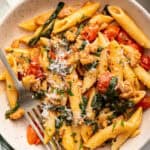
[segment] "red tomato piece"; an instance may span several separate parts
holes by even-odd
[[[42,79],[44,76],[43,72],[43,68],[39,65],[40,64],[35,61],[32,61],[30,64],[29,69],[28,67],[27,74],[29,75],[33,75],[37,78]]]
[[[115,39],[118,35],[120,30],[120,27],[118,26],[112,25],[114,26],[109,26],[108,28],[104,30],[104,35],[111,41]]]
[[[49,57],[54,60],[55,58],[56,60],[56,57],[55,53],[51,50],[49,52]]]
[[[105,93],[107,90],[109,86],[111,78],[112,78],[112,74],[109,72],[105,72],[105,73],[101,75],[97,82],[97,88],[101,93]]]
[[[92,25],[84,27],[83,31],[81,33],[82,37],[84,40],[88,40],[90,42],[94,41],[96,38],[98,34],[99,28],[99,26],[97,25]]]
[[[130,37],[125,31],[121,30],[117,37],[117,41],[121,44],[123,44],[128,45],[134,48],[135,49],[136,49],[141,53],[143,53],[143,51],[142,47],[138,44],[132,39]]]
[[[136,49],[142,54],[143,53],[143,49],[140,45],[133,41],[131,44],[128,44],[135,49]]]
[[[143,107],[141,108],[146,109],[150,108],[150,96],[145,96],[137,105],[139,107]]]
[[[27,128],[27,139],[28,143],[32,145],[32,144],[36,144],[37,145],[41,143],[41,142],[38,136],[30,124]]]
[[[150,70],[150,56],[142,55],[140,64],[141,64],[142,67],[148,71]]]
[[[117,37],[117,41],[121,44],[123,44],[128,45],[132,43],[132,40],[129,36],[125,31],[121,30],[118,35]]]

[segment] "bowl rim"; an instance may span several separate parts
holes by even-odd
[[[8,4],[10,8],[6,13],[2,19],[0,21],[0,28],[1,26],[5,21],[6,19],[7,21],[7,19],[11,14],[11,13],[15,11],[15,9],[19,8],[22,4],[23,6],[23,3],[27,3],[25,2],[29,1],[31,0],[22,0],[18,2],[17,3],[15,6],[10,6],[10,4]],[[126,0],[129,2],[137,6],[137,7],[145,16],[146,17],[149,19],[150,19],[150,12],[141,5],[138,1],[134,0]]]

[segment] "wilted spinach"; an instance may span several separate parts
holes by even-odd
[[[133,102],[132,102],[128,100],[120,99],[118,91],[116,90],[116,86],[118,82],[118,79],[116,77],[112,77],[112,80],[111,78],[110,83],[108,88],[105,94],[97,93],[96,94],[94,97],[91,105],[93,109],[96,113],[96,115],[98,115],[100,111],[104,108],[109,108],[113,113],[112,119],[110,118],[109,120],[111,121],[115,115],[115,117],[116,117],[120,115],[121,115],[127,111],[127,109],[132,108],[134,106]]]
[[[92,63],[85,65],[84,66],[86,70],[90,70],[97,67],[99,61],[97,60]]]
[[[33,93],[33,97],[36,99],[43,99],[46,95],[45,96],[45,91],[44,90],[40,90],[38,91]]]
[[[95,53],[91,53],[94,55],[99,57],[101,53],[104,48],[100,47],[98,47],[97,51]]]
[[[84,123],[89,126],[92,126],[93,132],[94,134],[98,129],[98,125],[96,121],[88,119],[84,119]]]
[[[79,106],[81,110],[81,115],[83,118],[86,114],[86,109],[88,101],[86,97],[83,96],[82,98],[82,102],[79,104]]]
[[[48,109],[52,111],[55,111],[60,113],[60,115],[56,118],[55,122],[55,126],[57,129],[61,127],[65,121],[66,125],[70,125],[72,123],[73,117],[71,109],[70,109],[65,106],[59,106],[49,105]]]
[[[84,50],[85,46],[87,45],[87,41],[85,40],[84,40],[79,48],[79,50]]]
[[[74,95],[71,89],[72,87],[72,82],[68,82],[69,86],[69,87],[66,92],[67,92],[68,95],[73,96],[74,96]]]

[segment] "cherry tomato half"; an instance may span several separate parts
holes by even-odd
[[[108,26],[104,31],[104,35],[111,41],[115,39],[118,35],[120,30],[120,27],[115,25],[111,25],[113,26]]]
[[[128,45],[132,43],[132,40],[129,36],[125,31],[121,30],[118,35],[117,37],[117,41],[121,44],[123,44]]]
[[[32,145],[32,144],[36,144],[37,145],[41,143],[41,142],[38,136],[34,130],[31,126],[30,124],[27,128],[27,139],[28,143]]]
[[[40,64],[34,61],[31,61],[31,62],[27,71],[28,76],[29,75],[33,75],[37,78],[42,79],[44,76],[43,68],[39,65]]]
[[[150,96],[145,96],[137,105],[139,107],[143,107],[141,108],[146,109],[150,108]]]
[[[98,34],[99,28],[99,26],[97,25],[92,25],[88,26],[85,26],[82,32],[81,31],[81,35],[84,40],[88,40],[90,42],[94,41],[96,38]]]
[[[110,83],[111,77],[112,79],[112,74],[109,72],[105,72],[105,73],[101,75],[97,82],[97,88],[101,93],[105,93],[107,90]]]
[[[150,70],[150,56],[142,55],[140,64],[141,64],[142,67],[148,71]]]

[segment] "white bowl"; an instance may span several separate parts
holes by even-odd
[[[11,9],[7,16],[4,18],[0,25],[0,46],[2,49],[10,45],[11,41],[16,38],[25,33],[25,32],[18,28],[18,24],[22,21],[37,15],[38,14],[47,10],[52,7],[56,6],[59,0],[23,0],[23,2],[19,3],[15,8]],[[0,82],[0,132],[7,140],[16,150],[43,150],[42,146],[29,146],[26,140],[26,128],[27,122],[23,119],[14,122],[5,119],[4,114],[8,107],[4,84]],[[130,16],[131,16],[147,35],[148,36],[150,37],[150,16],[146,10],[135,1],[133,0],[96,0],[102,3],[102,7],[106,4],[114,4],[120,6],[125,10],[127,11]],[[122,146],[121,150],[139,150],[150,138],[150,132],[149,128],[150,122],[150,110],[147,110],[144,114],[143,118],[143,122],[141,126],[141,134],[139,135],[135,138],[129,140]],[[80,1],[74,0],[64,0],[64,3],[65,2],[69,5],[79,4],[84,2],[84,0]],[[0,67],[1,69],[0,70],[3,71],[2,67]]]

